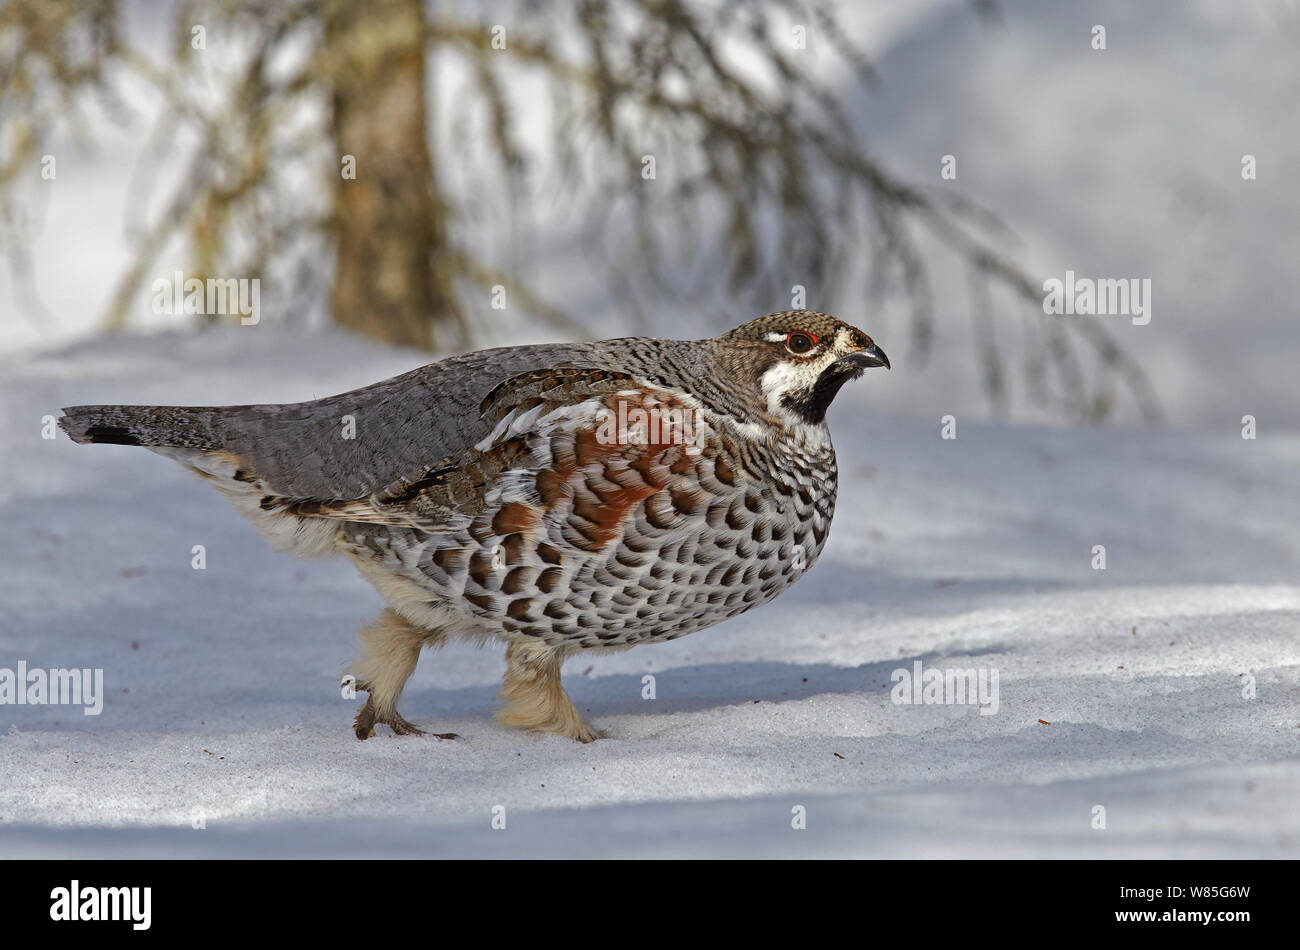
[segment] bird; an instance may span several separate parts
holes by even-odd
[[[812,568],[824,548],[834,511],[839,477],[826,412],[843,385],[890,361],[868,334],[825,313],[792,309],[756,318],[712,339],[676,340],[642,337],[486,349],[444,359],[353,391],[302,403],[206,407],[93,405],[64,408],[59,425],[74,442],[142,446],[185,466],[227,496],[278,551],[348,557],[386,602],[378,618],[360,629],[360,650],[343,677],[367,696],[352,725],[356,738],[367,739],[382,724],[398,735],[426,734],[398,713],[398,700],[423,651],[456,638],[505,643],[506,663],[497,718],[502,725],[589,742],[605,735],[582,718],[563,687],[560,667],[574,654],[674,640],[769,602]]]

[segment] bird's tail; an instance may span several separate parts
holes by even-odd
[[[59,424],[74,442],[141,446],[182,464],[228,497],[240,512],[251,518],[277,550],[290,550],[303,557],[332,553],[340,522],[331,518],[299,517],[287,511],[287,505],[265,471],[266,458],[256,455],[257,407],[196,407],[99,405],[64,408]],[[274,444],[272,435],[265,440]]]
[[[92,405],[65,408],[58,424],[73,441],[81,444],[96,443],[214,450],[222,447],[223,421],[220,407],[199,407]]]

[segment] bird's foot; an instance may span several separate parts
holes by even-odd
[[[596,740],[608,738],[609,734],[607,731],[595,728],[584,720],[580,720],[572,730],[566,734],[571,738],[581,743],[586,744]]]
[[[367,739],[375,734],[374,728],[376,724],[388,725],[396,735],[432,735],[436,738],[449,740],[461,738],[457,733],[427,733],[415,726],[395,711],[385,715],[378,715],[372,702],[369,698],[365,705],[359,710],[354,723],[354,733],[359,740]]]

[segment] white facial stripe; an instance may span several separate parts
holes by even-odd
[[[781,397],[790,392],[812,389],[823,371],[838,358],[835,348],[829,348],[819,355],[813,354],[798,360],[787,358],[777,360],[764,372],[760,380],[761,389],[767,399],[771,411],[776,412],[780,406]]]
[[[780,399],[783,394],[808,385],[808,375],[804,367],[785,361],[778,361],[765,371],[760,382],[763,393],[767,399],[769,411],[775,414],[781,411]]]
[[[787,336],[778,332],[771,332],[766,335],[765,339],[769,342],[778,343],[785,342]]]
[[[775,414],[782,414],[786,411],[781,404],[781,398],[788,393],[810,390],[814,387],[821,372],[836,357],[828,353],[818,360],[798,363],[784,360],[775,363],[765,371],[760,380],[761,389],[767,400],[769,411]]]

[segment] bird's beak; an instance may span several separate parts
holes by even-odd
[[[889,370],[890,362],[885,353],[874,342],[866,347],[840,358],[837,362],[849,364],[857,368],[865,368],[883,366]]]

